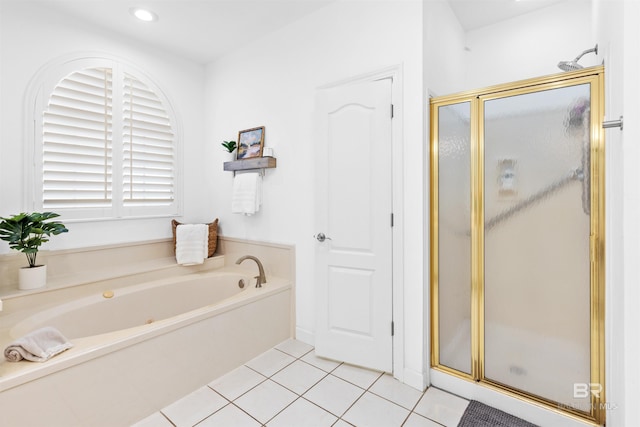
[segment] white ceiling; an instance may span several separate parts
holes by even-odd
[[[448,0],[455,14],[462,26],[467,31],[472,30],[531,12],[535,10],[547,7],[565,0],[458,0]]]
[[[244,44],[266,33],[272,32],[329,4],[335,0],[9,0],[22,3],[30,2],[38,4],[45,8],[55,9],[78,20],[79,25],[88,24],[121,34],[127,37],[142,41],[200,63],[207,63],[224,53]],[[129,11],[132,7],[145,7],[159,15],[158,21],[150,23],[141,22],[132,16]]]
[[[65,14],[78,21],[78,25],[87,25],[99,27],[141,41],[200,63],[207,63],[225,53],[265,34],[274,31],[323,7],[336,0],[0,0],[35,4],[43,10],[52,9]],[[448,0],[463,28],[467,31],[498,22],[564,0]],[[158,22],[144,23],[134,18],[128,11],[133,7],[146,7],[154,11],[159,17]],[[365,3],[372,0],[357,0]]]

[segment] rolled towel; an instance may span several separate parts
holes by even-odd
[[[37,362],[43,362],[60,353],[72,347],[72,345],[56,328],[50,327],[44,327],[28,334],[18,339],[9,345],[4,351],[5,358],[11,362],[17,362],[24,359]]]

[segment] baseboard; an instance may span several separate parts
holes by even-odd
[[[402,382],[407,385],[418,390],[423,391],[425,390],[428,384],[428,377],[424,373],[409,369],[404,368]]]
[[[298,340],[310,345],[315,346],[315,337],[313,332],[296,326],[295,331],[295,338]]]

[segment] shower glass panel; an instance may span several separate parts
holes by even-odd
[[[471,105],[469,101],[439,107],[438,118],[438,235],[438,264],[439,360],[442,365],[471,375],[471,297],[470,293],[471,273],[471,236],[470,232],[471,214],[470,164],[471,160]]]
[[[482,99],[484,162],[484,379],[587,412],[590,408],[589,398],[575,398],[574,385],[591,383],[590,366],[590,190],[589,186],[590,120],[590,83],[530,93],[505,93]]]
[[[605,231],[604,226],[604,133],[601,126],[604,115],[604,67],[592,68],[511,83],[431,99],[430,194],[431,363],[436,387],[456,387],[465,393],[475,387],[485,388],[581,419],[601,425],[606,421],[604,362]]]

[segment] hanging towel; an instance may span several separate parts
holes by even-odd
[[[247,173],[237,174],[234,178],[232,201],[232,213],[251,215],[257,213],[262,202],[262,178],[260,174],[251,172],[252,173]]]
[[[4,351],[5,358],[11,362],[17,362],[25,359],[29,361],[43,362],[56,355],[72,347],[72,345],[58,330],[52,327],[45,327],[34,331],[18,339],[7,347]]]
[[[202,264],[208,255],[208,224],[181,224],[176,227],[176,260],[178,264],[187,265]]]

